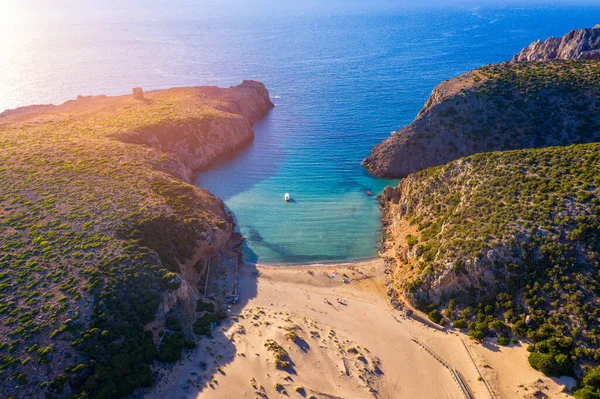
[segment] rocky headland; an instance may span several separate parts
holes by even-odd
[[[379,176],[404,178],[397,187],[387,187],[380,198],[383,209],[384,241],[381,254],[387,265],[389,294],[394,304],[410,303],[428,314],[430,321],[463,330],[476,340],[507,346],[524,340],[528,345],[530,366],[548,375],[585,375],[583,386],[599,372],[589,368],[600,363],[598,326],[600,298],[597,268],[600,251],[599,219],[600,133],[600,62],[591,55],[597,46],[598,28],[572,32],[564,37],[528,47],[511,62],[480,68],[439,85],[413,123],[377,146],[365,161],[366,167]],[[591,383],[587,388],[591,392],[600,388]],[[587,397],[581,387],[576,398]]]
[[[406,300],[428,314],[432,321],[464,330],[476,340],[488,339],[507,346],[514,340],[528,340],[531,366],[549,375],[582,375],[584,365],[596,364],[600,359],[597,343],[600,311],[600,284],[597,273],[597,264],[600,253],[600,235],[597,227],[600,222],[600,143],[478,154],[409,175],[395,188],[388,187],[381,197],[385,240],[381,253],[387,264],[389,294],[399,306]]]
[[[151,366],[156,359],[169,363],[179,358],[183,349],[194,345],[191,323],[195,332],[202,335],[210,324],[221,317],[211,304],[203,303],[199,314],[196,303],[203,291],[207,265],[240,245],[240,237],[233,232],[234,224],[220,200],[207,191],[191,185],[194,173],[224,154],[235,150],[254,138],[252,125],[273,107],[266,89],[260,82],[248,81],[227,89],[212,87],[191,87],[145,92],[141,100],[130,96],[82,96],[58,106],[46,105],[25,107],[0,113],[0,346],[0,397],[29,397],[81,395],[98,398],[122,397],[137,387],[152,384]]]
[[[481,152],[564,145],[597,141],[600,137],[600,121],[596,117],[600,103],[600,64],[586,55],[597,50],[600,29],[595,28],[571,32],[562,39],[553,39],[561,43],[559,47],[532,45],[538,55],[526,49],[521,54],[530,54],[532,60],[547,60],[538,62],[512,62],[487,66],[467,73],[438,85],[413,123],[396,132],[389,138],[375,147],[363,163],[368,170],[379,177],[400,178],[428,167],[440,165],[455,159]],[[527,57],[518,55],[514,58],[521,61]]]

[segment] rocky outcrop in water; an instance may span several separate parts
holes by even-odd
[[[539,40],[533,43],[514,56],[511,62],[543,61],[556,59],[561,60],[578,60],[583,59],[600,60],[600,23],[593,28],[573,30],[564,36],[559,38],[550,38],[543,42]]]

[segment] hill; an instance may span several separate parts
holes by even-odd
[[[32,106],[3,112],[0,121],[0,397],[69,396],[100,398],[122,397],[137,387],[152,384],[151,364],[156,360],[176,361],[183,348],[194,345],[191,333],[182,332],[183,309],[194,308],[199,295],[196,283],[208,260],[235,245],[234,224],[220,200],[205,190],[190,185],[194,170],[204,167],[219,156],[253,139],[252,124],[272,107],[265,87],[257,82],[246,81],[227,90],[213,87],[182,88],[147,92],[143,101],[130,96],[110,97],[82,97],[59,106]],[[146,328],[159,315],[157,331]],[[167,295],[176,300],[165,303]]]
[[[477,69],[438,85],[414,121],[375,147],[363,163],[367,169],[377,176],[394,178],[403,177],[423,169],[476,153],[592,142],[600,140],[600,121],[597,117],[600,103],[600,61],[579,58],[590,46],[584,46],[578,41],[569,41],[567,37],[579,37],[570,33],[563,40],[561,58],[571,56],[579,59],[552,59],[549,52],[541,52],[539,56],[533,56],[531,51],[527,52],[531,59],[544,59],[539,62],[515,62],[492,65]],[[596,37],[600,29],[590,29]],[[579,53],[570,47],[579,48]],[[518,61],[527,58],[518,56]]]
[[[384,243],[381,254],[386,259],[389,275],[389,292],[396,302],[403,297],[430,314],[432,320],[442,324],[450,322],[456,327],[468,329],[472,338],[498,337],[497,344],[506,345],[514,338],[526,338],[532,343],[530,361],[533,366],[550,375],[569,374],[583,364],[600,362],[600,284],[598,280],[600,251],[600,143],[478,154],[410,175],[395,188],[388,187],[381,198],[384,214]]]

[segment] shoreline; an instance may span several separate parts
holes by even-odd
[[[262,397],[261,392],[271,398],[297,397],[296,389],[303,388],[307,397],[372,399],[374,391],[382,399],[439,397],[449,399],[462,397],[462,392],[449,371],[419,343],[426,345],[461,374],[478,399],[491,397],[480,375],[492,386],[497,398],[529,398],[538,391],[555,398],[569,398],[562,392],[565,381],[547,378],[529,367],[525,345],[498,346],[491,339],[482,344],[471,341],[463,332],[452,330],[440,331],[412,319],[390,305],[385,286],[385,264],[382,259],[359,263],[335,263],[324,266],[297,265],[292,267],[270,266],[256,266],[261,272],[258,277],[252,274],[253,266],[239,267],[239,283],[240,303],[232,305],[229,319],[213,331],[213,338],[201,338],[193,352],[189,352],[144,396],[149,399],[168,397],[206,399],[218,398],[235,399]],[[276,368],[272,354],[265,345],[274,340],[289,356],[290,368]],[[339,267],[337,278],[332,278],[328,271]],[[290,339],[289,331],[294,331],[299,340]],[[349,282],[341,281],[344,274],[348,276]]]
[[[276,269],[285,268],[296,269],[337,267],[344,268],[355,266],[359,267],[368,265],[381,260],[380,256],[375,258],[363,259],[365,260],[347,261],[344,262],[340,261],[305,263],[292,264],[280,263],[268,264],[243,262],[242,266],[254,267],[264,269]]]

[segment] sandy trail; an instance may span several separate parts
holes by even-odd
[[[348,398],[465,398],[461,390],[448,369],[411,339],[416,338],[462,374],[476,399],[491,397],[461,339],[470,347],[475,362],[490,384],[497,398],[513,398],[530,397],[538,390],[553,398],[566,397],[559,383],[545,377],[528,366],[525,347],[501,348],[489,343],[487,349],[459,333],[439,331],[406,317],[389,306],[385,293],[383,264],[380,260],[350,266],[292,267],[259,267],[260,277],[252,276],[251,267],[241,267],[239,288],[242,302],[232,309],[232,320],[221,326],[212,339],[201,339],[196,350],[175,366],[147,398]],[[266,342],[276,342],[287,354],[282,357],[292,364],[284,369],[277,369],[274,353],[264,346]],[[345,273],[350,283],[341,281]]]

